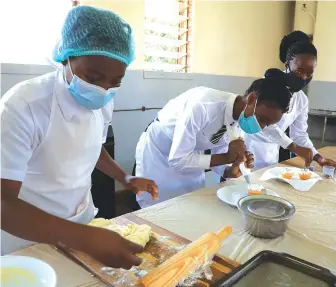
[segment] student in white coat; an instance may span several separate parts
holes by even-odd
[[[266,126],[275,123],[281,119],[283,113],[287,111],[291,95],[282,78],[267,77],[254,82],[243,97],[227,92],[220,91],[205,87],[199,87],[191,89],[174,99],[170,100],[158,114],[157,119],[153,121],[142,135],[137,145],[136,154],[136,175],[148,177],[156,182],[160,191],[159,202],[196,190],[205,186],[205,170],[211,168],[220,175],[229,178],[239,177],[241,174],[238,166],[245,158],[247,167],[253,167],[253,155],[246,152],[244,143],[241,139],[230,141],[230,139],[238,138],[242,133],[241,129],[247,132],[256,133]],[[136,197],[141,208],[147,207],[156,203],[144,193]],[[207,150],[211,150],[211,154],[203,154]]]
[[[128,66],[134,58],[133,40],[132,31],[129,25],[113,12],[86,6],[78,6],[69,12],[62,30],[62,40],[54,52],[53,59],[63,64],[63,69],[37,78],[20,83],[7,92],[1,100],[1,250],[3,255],[36,242],[51,244],[62,244],[72,248],[86,252],[109,266],[128,268],[141,263],[141,259],[133,254],[143,251],[141,247],[108,230],[85,225],[94,218],[95,212],[90,190],[91,184],[91,174],[95,167],[122,183],[128,189],[150,192],[156,198],[158,188],[152,180],[131,177],[116,164],[101,145],[105,140],[108,126],[112,121],[113,100]]]
[[[293,93],[288,113],[285,113],[280,121],[275,125],[265,128],[261,133],[255,134],[247,134],[245,137],[245,142],[248,150],[254,154],[255,158],[255,168],[260,168],[278,163],[279,158],[279,148],[281,147],[292,151],[303,158],[307,168],[314,159],[320,166],[327,165],[336,166],[336,162],[330,159],[323,158],[314,147],[310,139],[307,131],[308,125],[308,98],[302,90],[312,80],[317,61],[317,51],[307,35],[300,31],[294,31],[283,38],[280,45],[280,59],[285,65],[285,71],[288,85]],[[284,133],[289,127],[289,137]],[[278,139],[280,134],[283,139]]]

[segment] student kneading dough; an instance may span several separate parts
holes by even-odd
[[[146,245],[149,241],[151,237],[152,232],[151,231],[151,227],[147,225],[145,225],[129,224],[124,226],[116,224],[111,220],[109,220],[102,218],[98,218],[93,220],[88,224],[97,227],[105,228],[115,232],[117,233],[126,239],[133,242],[145,247]]]

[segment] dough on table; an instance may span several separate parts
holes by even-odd
[[[102,218],[96,218],[92,220],[89,224],[89,225],[97,227],[104,227],[112,224],[111,220],[106,219]]]
[[[129,224],[124,226],[125,225],[119,225],[114,223],[113,220],[110,220],[102,218],[97,218],[92,220],[89,224],[89,225],[108,229],[117,233],[126,239],[133,242],[138,244],[144,247],[148,243],[150,239],[152,234],[150,226],[146,225]]]

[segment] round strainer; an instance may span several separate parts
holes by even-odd
[[[289,202],[281,198],[276,197],[267,195],[256,195],[254,196],[250,196],[242,198],[238,203],[238,207],[241,211],[247,215],[258,218],[262,219],[277,220],[283,220],[290,217],[295,213],[295,209],[293,205]]]
[[[265,201],[257,200],[259,201],[250,202],[247,206],[248,211],[252,213],[261,217],[270,218],[274,218],[279,217],[285,214],[286,212],[285,208],[281,205],[276,202],[269,201]]]
[[[289,219],[295,214],[295,206],[283,198],[267,195],[254,195],[252,196],[247,196],[240,199],[238,203],[238,208],[242,213],[244,221],[245,229],[250,235],[261,238],[269,239],[276,238],[284,234],[287,228]]]

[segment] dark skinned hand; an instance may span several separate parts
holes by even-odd
[[[308,168],[311,164],[313,160],[313,152],[311,148],[302,147],[300,146],[296,146],[295,151],[294,151],[296,154],[297,155],[303,159],[305,163],[305,167]]]
[[[101,262],[106,266],[116,268],[130,269],[133,266],[139,266],[143,260],[135,255],[135,254],[143,252],[143,247],[125,239],[118,234],[107,229],[95,227],[90,227],[85,230],[85,235],[83,239],[84,243],[84,248],[80,248],[85,252]]]
[[[238,159],[243,159],[245,155],[246,149],[246,147],[243,140],[240,137],[239,139],[231,141],[229,145],[228,152],[227,152],[229,159],[230,163],[232,163],[236,161]]]
[[[143,192],[147,192],[151,194],[153,200],[157,200],[158,198],[158,188],[154,181],[149,179],[138,177],[134,177],[130,179],[129,183],[128,183],[123,186],[127,189],[131,190],[136,194],[138,195],[142,193]]]
[[[237,178],[241,176],[242,176],[239,166],[242,162],[244,162],[246,168],[252,169],[254,166],[254,156],[253,154],[249,152],[245,152],[245,156],[244,158],[240,158],[235,161],[230,168],[227,168],[224,173],[224,178]]]
[[[314,157],[314,159],[321,167],[326,166],[324,165],[336,167],[336,161],[322,157],[320,154],[316,154]]]

